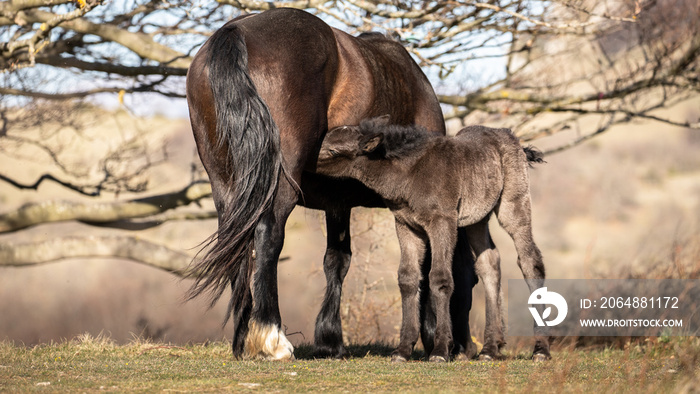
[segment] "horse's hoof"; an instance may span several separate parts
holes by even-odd
[[[350,356],[349,352],[343,347],[341,349],[336,352],[332,355],[331,354],[331,358],[338,360],[344,360],[349,358]]]
[[[438,363],[445,363],[447,362],[446,358],[441,356],[435,355],[431,355],[429,358],[429,362]]]
[[[478,359],[480,361],[493,361],[494,359],[494,357],[488,354],[479,354]]]
[[[404,357],[398,354],[393,354],[391,357],[391,362],[394,363],[406,363],[407,361],[408,360]]]
[[[253,321],[249,322],[249,330],[245,345],[245,350],[246,358],[260,358],[278,361],[294,360],[295,358],[293,353],[294,349],[293,345],[289,342],[283,332],[274,325],[261,325]]]
[[[535,362],[543,362],[551,359],[551,355],[539,353],[535,354],[533,354],[532,359]]]
[[[332,347],[318,346],[317,344],[314,354],[314,358],[323,359],[336,359],[341,360],[349,358],[350,354],[344,347]]]

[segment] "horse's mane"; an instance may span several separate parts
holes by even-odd
[[[371,119],[362,121],[359,126],[360,132],[368,138],[377,134],[382,134],[384,138],[382,156],[385,158],[400,158],[417,152],[425,145],[427,141],[437,136],[436,134],[428,132],[425,128],[417,125],[410,125],[406,126],[396,125],[389,125],[377,120]]]

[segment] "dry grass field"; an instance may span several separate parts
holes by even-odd
[[[101,392],[173,392],[209,391],[220,392],[242,391],[283,392],[494,392],[530,392],[544,389],[553,392],[668,392],[689,393],[696,392],[698,385],[698,359],[700,355],[700,343],[697,338],[682,338],[633,344],[622,349],[608,349],[597,351],[576,350],[564,347],[555,351],[555,361],[534,364],[521,353],[514,353],[507,360],[495,362],[461,361],[439,364],[418,361],[400,364],[389,363],[387,356],[392,347],[380,345],[351,347],[352,358],[346,361],[308,359],[309,346],[298,349],[299,359],[288,362],[252,361],[231,361],[229,343],[223,342],[181,346],[138,340],[120,346],[105,338],[83,335],[70,341],[45,344],[29,348],[12,346],[6,342],[0,342],[0,391]]]

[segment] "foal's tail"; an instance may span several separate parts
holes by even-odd
[[[207,154],[213,155],[223,151],[227,155],[218,159],[230,179],[220,179],[218,192],[214,191],[219,219],[218,231],[208,239],[208,249],[202,258],[191,268],[196,280],[189,292],[189,299],[208,291],[212,296],[212,305],[220,298],[225,289],[231,286],[232,294],[225,322],[234,314],[234,322],[245,321],[234,329],[247,331],[247,321],[252,305],[250,279],[253,268],[254,237],[255,229],[263,213],[270,207],[278,189],[278,180],[281,173],[285,173],[280,146],[280,134],[267,106],[258,93],[249,75],[247,47],[243,36],[236,24],[228,24],[214,33],[206,46],[206,64],[216,112],[216,136],[219,146],[211,146]]]
[[[539,150],[531,145],[527,145],[529,146],[523,147],[523,151],[525,152],[527,160],[529,166],[532,167],[532,163],[547,163],[544,159],[544,154]]]

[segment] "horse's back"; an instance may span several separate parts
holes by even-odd
[[[431,131],[445,135],[445,127],[441,109],[431,84],[425,75],[403,46],[396,41],[378,33],[365,33],[356,38],[360,45],[373,73],[373,77],[376,85],[381,87],[375,97],[375,111],[367,117],[372,117],[390,114],[392,123],[404,125],[417,124]]]
[[[459,131],[454,138],[459,141],[465,144],[468,149],[481,150],[491,148],[495,149],[502,154],[508,155],[521,150],[519,139],[514,135],[510,129],[506,128],[495,128],[479,125],[472,125],[464,128]]]
[[[462,146],[466,153],[473,158],[471,162],[478,163],[470,170],[487,174],[498,168],[503,177],[504,187],[521,191],[527,189],[527,178],[528,160],[519,139],[507,128],[492,128],[484,126],[470,126],[463,129],[454,137],[454,141]]]
[[[265,82],[275,84],[299,81],[307,74],[317,72],[322,68],[328,66],[329,57],[337,57],[335,46],[335,39],[332,29],[327,24],[317,17],[304,11],[290,8],[279,8],[229,22],[239,26],[248,48],[250,74],[261,73],[283,72],[283,75],[268,75],[273,81],[260,81],[259,90],[265,90]],[[291,78],[287,82],[284,77]]]

